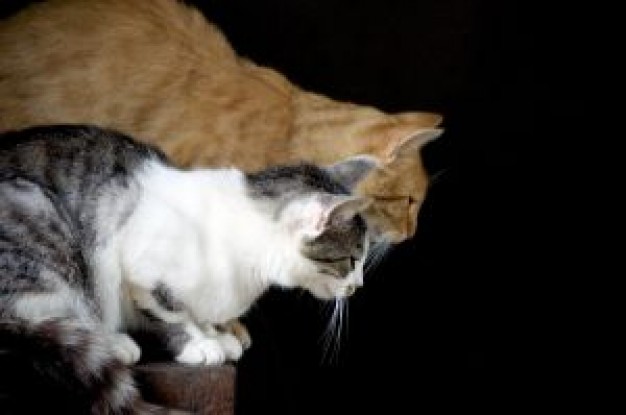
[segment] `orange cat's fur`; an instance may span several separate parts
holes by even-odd
[[[385,114],[373,108],[335,101],[300,89],[274,70],[258,66],[237,56],[219,30],[205,19],[199,11],[173,0],[53,0],[32,6],[0,24],[0,130],[19,128],[34,124],[61,123],[93,123],[117,129],[159,146],[181,165],[233,165],[250,171],[272,164],[303,160],[329,164],[347,156],[366,153],[378,157],[382,164],[363,184],[359,191],[376,199],[369,213],[370,221],[392,241],[399,241],[415,233],[418,210],[429,182],[419,155],[420,146],[440,133],[433,129],[442,120],[439,115],[428,113]]]

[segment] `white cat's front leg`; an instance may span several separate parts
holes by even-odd
[[[177,362],[186,364],[201,365],[218,365],[225,362],[227,355],[221,343],[215,338],[205,336],[203,332],[193,324],[189,324],[185,329],[190,338],[181,351],[175,358]]]
[[[148,289],[135,285],[131,287],[130,293],[135,305],[146,318],[145,324],[157,328],[156,332],[160,333],[163,341],[173,353],[177,362],[185,364],[198,365],[218,365],[223,363],[230,353],[226,353],[220,342],[215,338],[207,335],[199,328],[185,309],[183,303],[178,303],[171,293],[162,286],[156,289]]]
[[[203,325],[203,332],[207,337],[215,339],[219,343],[223,350],[227,359],[235,361],[240,359],[241,355],[243,354],[244,348],[240,340],[233,334],[227,331],[221,330],[213,324],[207,323]]]

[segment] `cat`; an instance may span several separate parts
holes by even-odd
[[[410,237],[416,232],[418,212],[427,191],[429,180],[420,155],[420,148],[442,132],[433,128],[441,123],[441,115],[423,112],[387,114],[371,107],[336,101],[299,88],[278,72],[237,56],[222,33],[197,10],[176,0],[155,0],[148,2],[132,0],[51,0],[32,6],[0,24],[0,130],[23,128],[31,125],[55,123],[88,123],[113,128],[159,147],[180,166],[236,166],[246,171],[253,171],[274,164],[307,160],[314,163],[328,164],[352,155],[367,154],[377,157],[381,163],[356,191],[375,200],[365,214],[382,238],[396,243]]]
[[[371,201],[350,192],[378,162],[370,156],[356,156],[326,167],[304,163],[276,166],[248,174],[233,168],[184,170],[173,166],[159,150],[114,131],[86,125],[54,125],[2,133],[0,137],[0,375],[0,408],[26,414],[28,405],[39,405],[54,413],[133,413],[141,402],[127,366],[139,361],[141,350],[126,331],[139,328],[153,334],[180,364],[210,365],[238,359],[250,343],[249,334],[237,320],[270,285],[304,288],[320,299],[341,301],[363,284],[363,265],[371,246],[366,223],[361,215]],[[38,388],[36,401],[28,400],[28,388]]]

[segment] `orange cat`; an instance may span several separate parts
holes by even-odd
[[[54,0],[32,6],[0,24],[0,130],[50,123],[91,123],[114,128],[159,146],[181,165],[233,165],[250,171],[272,164],[303,160],[329,164],[347,156],[364,153],[379,157],[382,165],[368,177],[359,190],[376,200],[368,214],[370,222],[392,241],[400,241],[414,234],[418,212],[429,182],[418,151],[423,144],[439,135],[440,131],[433,128],[442,120],[437,114],[415,112],[390,115],[369,107],[339,102],[300,89],[279,73],[238,57],[220,31],[198,11],[175,0]]]

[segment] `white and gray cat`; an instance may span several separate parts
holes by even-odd
[[[38,387],[38,405],[47,399],[53,413],[132,413],[141,404],[127,366],[140,358],[140,347],[124,332],[137,328],[150,331],[179,362],[191,364],[218,364],[227,359],[237,360],[249,343],[249,335],[237,320],[269,286],[302,287],[324,300],[350,296],[363,281],[363,264],[369,245],[366,225],[359,214],[369,202],[349,192],[376,163],[368,157],[356,157],[327,168],[306,164],[276,167],[248,175],[236,169],[204,169],[184,171],[171,166],[159,151],[117,133],[88,126],[47,126],[6,133],[0,138],[0,368],[0,408],[28,407],[29,402],[17,402],[16,396],[28,396],[21,388]]]

